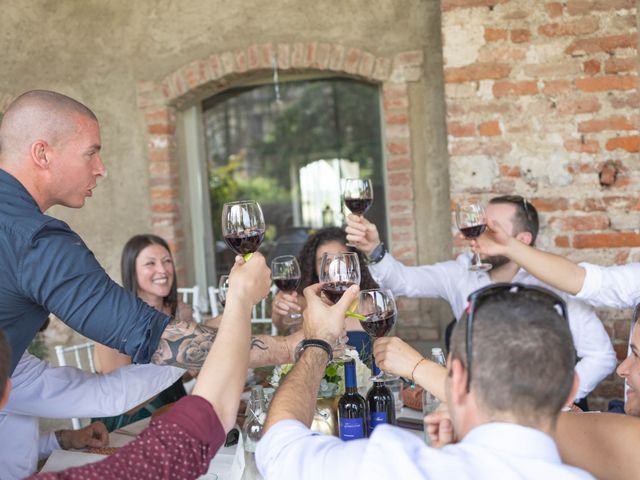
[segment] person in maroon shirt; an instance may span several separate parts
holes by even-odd
[[[169,412],[154,419],[148,428],[135,440],[107,458],[99,462],[54,473],[47,473],[30,477],[40,479],[102,479],[106,478],[157,479],[194,479],[207,471],[210,461],[225,441],[226,434],[234,425],[248,366],[251,334],[250,322],[252,306],[267,295],[271,284],[270,271],[262,255],[256,252],[246,264],[239,256],[230,275],[226,304],[216,340],[211,347],[199,375],[192,394],[179,400]],[[0,329],[0,410],[6,405],[11,387],[9,373],[11,364],[9,346],[4,335]]]

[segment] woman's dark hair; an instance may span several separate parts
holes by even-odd
[[[159,245],[165,248],[169,253],[173,262],[171,251],[166,241],[161,237],[151,234],[137,235],[128,240],[123,249],[121,259],[121,271],[123,287],[137,295],[138,286],[136,271],[136,260],[142,250],[151,245]],[[177,287],[177,281],[174,270],[173,282],[169,294],[163,300],[164,306],[169,307],[172,316],[176,315],[178,302]]]
[[[298,256],[298,260],[301,272],[301,280],[298,289],[298,293],[302,293],[303,290],[310,285],[318,283],[319,279],[316,270],[316,263],[315,258],[317,249],[324,244],[334,241],[340,242],[347,247],[349,251],[357,253],[361,271],[361,276],[360,289],[367,289],[378,288],[377,284],[372,277],[366,264],[365,258],[360,251],[352,247],[347,246],[346,233],[341,228],[335,227],[321,229],[310,235],[302,247]]]

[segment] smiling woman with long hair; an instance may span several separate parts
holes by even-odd
[[[135,294],[151,306],[171,316],[191,316],[192,312],[189,306],[178,302],[177,287],[173,259],[168,245],[163,238],[151,234],[133,236],[124,246],[121,258],[121,271],[123,287]],[[186,395],[182,382],[178,380],[151,401],[119,416],[97,419],[105,423],[110,432],[123,426],[151,415],[153,411]],[[131,363],[131,358],[103,345],[96,344],[96,361],[99,372],[107,373]]]

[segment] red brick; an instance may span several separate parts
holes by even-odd
[[[595,113],[601,109],[601,105],[597,98],[591,97],[586,97],[582,98],[560,101],[557,102],[556,107],[559,114],[564,115],[572,115],[584,113]]]
[[[147,131],[152,134],[173,134],[175,131],[175,125],[171,124],[152,124],[154,125],[149,125]]]
[[[510,177],[520,177],[521,175],[521,171],[520,167],[516,166],[506,165],[500,165],[499,167],[499,171],[501,176]]]
[[[526,48],[510,46],[506,46],[504,47],[486,47],[481,50],[478,59],[479,62],[501,62],[515,60],[522,60],[526,58]]]
[[[392,173],[388,174],[388,184],[392,186],[402,186],[411,187],[412,183],[411,174],[404,172],[400,172],[396,173]]]
[[[500,63],[480,63],[462,67],[445,69],[445,81],[448,83],[457,83],[488,79],[498,79],[508,77],[511,71],[511,67],[508,65]]]
[[[165,213],[178,212],[178,207],[176,203],[168,203],[152,202],[151,211],[155,213]]]
[[[588,198],[583,200],[574,202],[571,206],[572,209],[582,211],[588,212],[593,211],[607,211],[607,207],[604,202],[600,199]]]
[[[394,157],[396,156],[390,158],[386,163],[387,170],[397,170],[410,169],[412,165],[410,158],[406,157]]]
[[[417,66],[422,65],[424,59],[424,55],[422,50],[411,50],[413,51],[408,51],[397,54],[394,58],[394,64],[398,66]]]
[[[442,11],[447,11],[459,8],[488,7],[492,7],[496,5],[508,2],[510,0],[442,0],[441,7]]]
[[[478,131],[481,136],[498,136],[502,134],[499,123],[498,121],[489,121],[481,123],[478,127]]]
[[[572,174],[585,173],[596,173],[596,165],[592,162],[587,163],[570,163],[567,167],[568,172]]]
[[[412,227],[416,226],[414,221],[413,216],[407,216],[403,217],[393,216],[390,221],[390,225],[393,227]]]
[[[616,73],[629,71],[633,71],[637,68],[637,64],[638,60],[634,57],[626,58],[614,58],[616,57],[606,60],[605,65],[605,73]]]
[[[568,201],[566,198],[558,197],[549,197],[545,198],[537,198],[531,199],[531,203],[535,206],[538,211],[543,212],[566,210],[568,209]]]
[[[594,75],[600,72],[601,68],[601,65],[599,61],[591,59],[583,63],[583,70],[585,74],[590,75]]]
[[[567,8],[570,15],[577,15],[589,13],[593,11],[613,11],[617,9],[633,9],[635,0],[569,0],[567,3]]]
[[[563,11],[563,6],[562,4],[558,2],[553,2],[555,3],[548,3],[544,5],[545,10],[549,16],[549,17],[554,18],[562,15]]]
[[[486,42],[490,42],[502,40],[506,40],[508,36],[508,33],[506,29],[496,28],[489,28],[485,27],[484,38]]]
[[[606,145],[606,149],[610,151],[618,149],[622,149],[628,152],[632,153],[636,153],[640,152],[640,136],[630,136],[626,137],[619,137],[613,138],[607,141]]]
[[[598,30],[599,24],[597,17],[590,16],[581,18],[579,20],[563,23],[553,23],[539,26],[538,31],[541,35],[549,37],[575,36],[589,34]]]
[[[403,113],[390,113],[385,115],[385,122],[388,124],[399,124],[404,125],[408,124],[408,118],[407,114]]]
[[[519,81],[515,82],[507,81],[498,81],[494,83],[492,91],[495,97],[512,96],[533,95],[538,93],[537,81]]]
[[[625,117],[621,116],[612,116],[606,118],[594,119],[578,123],[578,132],[585,133],[600,132],[608,130],[638,130],[639,127]]]
[[[582,153],[590,153],[592,154],[600,152],[600,146],[598,141],[594,140],[585,140],[572,139],[564,141],[564,146],[567,151]]]
[[[510,33],[510,37],[512,42],[517,43],[522,43],[529,42],[531,38],[531,32],[527,29],[512,29]]]
[[[627,247],[636,247],[640,246],[640,234],[631,232],[610,232],[606,233],[582,234],[575,234],[573,241],[573,248],[604,248]]]
[[[611,52],[616,49],[623,48],[637,48],[637,34],[625,34],[603,37],[598,37],[586,39],[579,39],[573,42],[565,51],[565,53],[572,54],[580,54],[585,53],[587,54],[601,52]]]
[[[576,87],[581,90],[588,92],[594,92],[616,90],[628,90],[636,88],[638,81],[638,77],[634,76],[601,76],[596,78],[578,79],[576,81]]]
[[[555,238],[555,245],[560,248],[569,248],[570,244],[569,243],[569,237],[565,236],[558,236],[556,237]]]
[[[345,57],[344,66],[344,72],[355,74],[357,72],[357,68],[360,58],[362,52],[358,49],[354,48],[350,48],[347,52]]]
[[[448,134],[457,137],[466,137],[475,136],[476,132],[475,125],[471,123],[465,124],[458,122],[447,122],[447,128]]]
[[[387,144],[387,151],[391,154],[408,154],[410,150],[408,144],[402,143],[397,143],[392,142]]]
[[[408,98],[405,94],[405,96],[393,99],[384,98],[383,103],[384,109],[385,111],[392,110],[397,110],[402,109],[404,110],[408,108]]]
[[[620,209],[631,210],[640,210],[640,198],[633,196],[629,197],[613,196],[608,197],[604,197],[603,202],[606,206],[603,210],[609,207]]]
[[[483,155],[498,156],[506,154],[512,150],[513,146],[510,142],[494,140],[486,140],[482,141],[454,139],[449,142],[449,150],[451,155],[465,156],[468,155]]]
[[[551,80],[545,81],[543,87],[542,92],[547,95],[556,95],[560,93],[566,92],[571,87],[571,83],[567,80]]]
[[[549,225],[555,225],[559,223],[562,230],[571,231],[605,230],[608,229],[610,224],[609,219],[606,215],[600,214],[595,215],[579,216],[572,216],[561,218],[553,218],[549,220]]]
[[[613,94],[609,94],[608,97],[609,102],[613,108],[618,109],[628,109],[626,108],[640,109],[640,92],[628,92],[630,93]]]

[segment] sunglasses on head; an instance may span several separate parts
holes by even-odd
[[[567,308],[563,299],[556,294],[546,289],[540,287],[515,283],[497,283],[477,290],[471,293],[468,298],[468,314],[466,328],[466,336],[467,392],[470,391],[472,356],[473,326],[476,313],[483,303],[492,296],[503,293],[519,294],[545,303],[552,306],[568,322]]]

